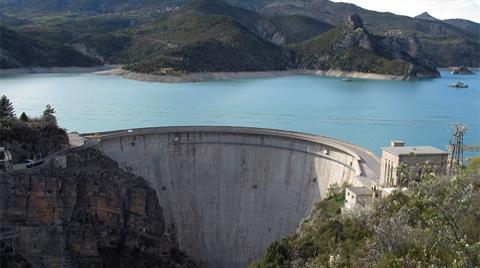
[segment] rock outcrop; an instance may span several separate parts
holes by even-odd
[[[344,23],[328,32],[294,47],[301,58],[300,61],[303,68],[321,70],[336,70],[350,72],[373,73],[378,74],[395,76],[401,79],[416,79],[426,77],[439,77],[439,72],[432,66],[415,58],[416,54],[423,49],[414,35],[407,39],[392,37],[382,37],[369,33],[365,28],[362,20],[359,15],[355,15],[348,16]]]
[[[2,254],[2,267],[22,267],[26,265],[52,267],[195,267],[194,263],[182,252],[178,249],[174,233],[170,231],[172,227],[166,226],[163,213],[154,190],[148,186],[144,179],[121,170],[114,161],[93,148],[80,148],[66,151],[67,167],[63,169],[49,165],[29,170],[9,172],[0,176],[1,196],[0,205],[2,232],[19,233],[17,238],[2,241],[4,247],[9,248],[15,239],[16,255]]]
[[[452,72],[451,73],[455,75],[463,75],[465,74],[470,75],[475,73],[469,68],[465,66],[460,66],[462,67],[456,67],[452,68]]]

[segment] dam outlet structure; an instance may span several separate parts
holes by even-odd
[[[378,160],[372,153],[357,146],[335,139],[301,133],[267,129],[235,127],[159,127],[116,131],[93,134],[84,134],[85,139],[118,163],[120,167],[144,178],[155,189],[171,234],[175,235],[180,247],[202,267],[247,267],[264,253],[270,242],[293,234],[302,220],[310,215],[315,203],[325,197],[330,186],[346,184],[361,185],[375,183]]]

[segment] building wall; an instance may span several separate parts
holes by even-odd
[[[253,261],[259,258],[270,243],[294,232],[298,227],[301,220],[309,215],[316,201],[324,197],[329,186],[333,184],[352,183],[358,174],[358,164],[355,156],[331,143],[327,144],[286,135],[278,136],[260,131],[249,133],[237,133],[205,130],[184,132],[163,132],[143,134],[132,134],[102,138],[98,146],[105,154],[118,162],[122,168],[144,177],[157,192],[162,207],[172,233],[176,233],[180,246],[203,267],[246,267]]]
[[[437,175],[442,175],[446,174],[448,154],[438,154],[434,155],[420,155],[412,157],[408,156],[400,156],[400,163],[406,163],[412,173],[418,173],[419,169],[416,164],[430,163],[429,164],[434,170]]]
[[[348,211],[349,210],[353,208],[357,205],[357,201],[356,194],[352,191],[347,188],[346,187],[345,196],[345,207]]]
[[[417,155],[412,156],[408,155],[397,156],[386,151],[383,151],[381,162],[380,183],[381,185],[394,186],[398,186],[399,184],[397,173],[398,166],[402,163],[405,163],[409,169],[410,172],[414,173],[418,173],[419,169],[416,164],[428,163],[434,168],[434,172],[438,175],[444,175],[446,172],[446,168],[447,164],[448,154]]]
[[[399,164],[399,157],[386,151],[383,151],[382,154],[381,164],[380,179],[380,185],[396,185],[398,184],[396,171]]]

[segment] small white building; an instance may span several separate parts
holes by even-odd
[[[349,210],[353,208],[367,208],[371,206],[373,190],[367,187],[347,187],[345,193],[345,207],[348,211]]]
[[[405,143],[401,141],[392,141],[391,146],[382,148],[382,154],[380,176],[380,185],[385,186],[394,186],[392,187],[400,186],[400,183],[397,172],[398,167],[402,164],[406,164],[410,172],[415,173],[419,172],[419,166],[427,163],[432,167],[435,174],[442,175],[446,173],[447,167],[448,154],[447,152],[431,146],[405,146]]]

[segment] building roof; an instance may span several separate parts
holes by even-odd
[[[366,195],[370,196],[372,194],[372,190],[370,188],[366,187],[347,187],[348,190],[352,192],[357,196],[362,196]]]
[[[448,154],[447,152],[431,146],[410,146],[406,147],[383,147],[382,150],[398,156],[401,156],[408,155],[412,153],[416,155],[431,155]]]

